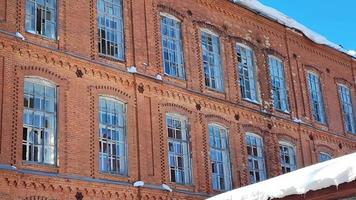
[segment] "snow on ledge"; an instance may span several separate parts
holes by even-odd
[[[325,37],[313,31],[302,24],[291,18],[279,11],[271,7],[267,6],[263,4],[257,0],[231,0],[235,3],[246,7],[252,10],[265,17],[273,20],[277,22],[290,28],[295,29],[300,31],[307,37],[311,40],[318,44],[325,45],[335,49],[343,53],[347,54],[356,58],[356,52],[354,51],[348,51],[344,49],[340,46],[330,41]]]
[[[313,165],[301,169],[257,183],[227,192],[208,199],[209,200],[266,200],[270,198],[280,198],[291,195],[298,194],[304,194],[309,191],[313,191],[333,186],[337,186],[343,183],[354,181],[356,178],[356,153],[355,153]]]

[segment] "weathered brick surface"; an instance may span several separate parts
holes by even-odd
[[[217,193],[211,189],[208,124],[214,122],[226,126],[229,130],[230,153],[234,188],[248,184],[247,155],[244,133],[253,132],[262,136],[264,140],[268,173],[269,178],[280,174],[278,140],[286,140],[296,145],[298,168],[318,162],[319,151],[328,152],[335,157],[356,151],[355,136],[345,132],[336,84],[340,82],[350,85],[354,93],[354,74],[356,62],[348,56],[327,47],[315,44],[300,34],[259,16],[226,0],[124,0],[125,34],[125,61],[115,61],[97,55],[96,0],[58,0],[58,40],[50,40],[24,31],[25,1],[0,0],[0,105],[0,164],[16,166],[16,170],[0,170],[0,199],[29,199],[33,197],[52,199],[75,199],[76,192],[82,192],[85,199],[201,199]],[[39,76],[55,82],[59,88],[58,127],[58,167],[44,166],[30,164],[22,161],[22,138],[23,84],[25,76]],[[127,177],[106,175],[98,172],[98,97],[103,94],[116,96],[128,104],[128,139],[129,173]],[[170,183],[168,175],[167,136],[164,117],[167,112],[176,112],[188,117],[190,125],[193,173],[193,186],[184,186]],[[186,74],[187,81],[176,80],[163,75],[159,24],[159,12],[167,12],[182,20]],[[216,93],[204,87],[200,39],[200,31],[202,27],[211,29],[220,35],[225,88],[224,93]],[[241,99],[236,68],[237,61],[234,49],[237,41],[252,47],[255,51],[262,105],[251,104]],[[291,114],[280,113],[272,109],[267,60],[268,53],[283,58],[291,108]],[[306,80],[306,70],[313,70],[321,74],[328,121],[328,126],[319,125],[312,120]],[[131,186],[136,180],[142,180],[150,187],[138,189]],[[163,182],[173,188],[172,194],[158,189]],[[137,74],[126,73],[126,68],[134,65],[139,69]],[[22,41],[12,36],[17,29],[27,40]],[[157,73],[163,76],[163,82],[153,78]],[[294,118],[302,119],[306,124],[293,123]],[[76,76],[78,69],[83,73],[83,78]]]

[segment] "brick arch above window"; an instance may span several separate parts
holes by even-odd
[[[318,153],[318,157],[320,153],[325,153],[331,156],[332,157],[336,156],[335,155],[335,151],[336,153],[335,149],[334,149],[331,147],[327,145],[323,144],[318,144],[320,145],[316,145],[316,152]]]
[[[159,4],[158,6],[157,4],[157,6],[159,13],[160,14],[165,13],[172,16],[176,18],[180,21],[183,22],[185,20],[186,16],[186,15],[182,13],[182,12],[175,9],[166,5]]]
[[[161,104],[160,104],[162,108],[165,112],[172,113],[177,113],[184,116],[189,116],[193,114],[194,112],[190,109],[181,105],[173,103],[163,103]]]
[[[273,56],[279,59],[283,62],[284,62],[284,61],[287,57],[287,56],[282,54],[282,53],[277,50],[269,48],[264,48],[263,50],[262,48],[262,53],[263,51],[265,55],[266,53],[267,58],[269,56]]]
[[[313,73],[320,77],[324,74],[323,73],[320,68],[320,67],[314,65],[304,64],[303,63],[304,69],[308,72]]]
[[[282,141],[295,145],[293,146],[297,146],[298,140],[298,138],[294,137],[294,134],[292,137],[292,134],[282,133],[276,133],[276,135],[278,139],[278,141]]]
[[[217,25],[215,25],[208,23],[204,21],[194,20],[193,23],[197,25],[202,29],[210,30],[208,31],[210,32],[214,35],[221,36],[226,36],[228,35],[226,31],[225,32],[224,28]]]
[[[263,129],[263,128],[258,127],[251,124],[241,124],[241,132],[242,134],[251,133],[255,134],[259,136],[264,139],[265,138],[264,133],[269,131]]]
[[[213,114],[208,114],[206,115],[205,116],[205,117],[207,121],[208,124],[215,124],[226,129],[229,129],[230,128],[232,124],[231,125],[231,121],[228,120],[221,116]]]
[[[335,76],[334,81],[336,84],[341,84],[347,87],[352,90],[353,86],[352,88],[352,83],[341,77],[336,77]]]
[[[240,44],[244,45],[249,48],[254,52],[259,52],[260,50],[260,49],[257,45],[250,41],[240,37],[236,36],[230,36],[229,38],[236,44]],[[235,45],[234,46],[235,48]]]

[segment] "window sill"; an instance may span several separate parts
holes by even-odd
[[[126,63],[125,58],[123,59],[118,58],[111,56],[99,53],[98,54],[99,58],[105,59],[113,62]]]
[[[48,172],[55,173],[59,173],[59,167],[55,165],[48,164],[44,164],[32,162],[22,161],[20,166],[18,166],[20,169],[33,170]]]
[[[243,101],[256,105],[260,106],[261,104],[261,102],[259,101],[253,100],[246,98],[241,98]]]
[[[99,171],[95,173],[95,178],[97,178],[109,180],[125,182],[132,182],[132,177],[128,176],[130,175],[125,175],[110,173]]]
[[[27,31],[27,29],[25,32],[30,35],[34,37],[42,39],[50,42],[54,42],[56,43],[59,41],[55,38],[52,38],[48,37],[45,35],[39,34],[31,31]]]
[[[194,191],[195,187],[196,186],[192,184],[194,183],[187,184],[183,184],[172,182],[169,183],[169,184],[173,190],[183,190],[190,191]]]

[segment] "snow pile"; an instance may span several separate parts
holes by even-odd
[[[348,53],[350,55],[356,57],[356,51],[354,50],[349,50]]]
[[[298,194],[304,194],[312,190],[317,190],[331,186],[337,186],[340,184],[353,181],[356,179],[356,153],[354,153],[304,168],[258,183],[237,189],[230,191],[208,199],[209,200],[266,200],[270,198],[280,198],[291,195]]]
[[[244,6],[252,10],[265,17],[273,20],[277,22],[290,28],[295,29],[300,31],[307,37],[313,41],[318,44],[325,45],[326,45],[349,55],[356,57],[356,55],[348,52],[340,46],[330,41],[325,37],[311,30],[305,26],[293,19],[287,16],[281,12],[273,8],[267,6],[261,3],[257,0],[233,0],[233,2]]]

